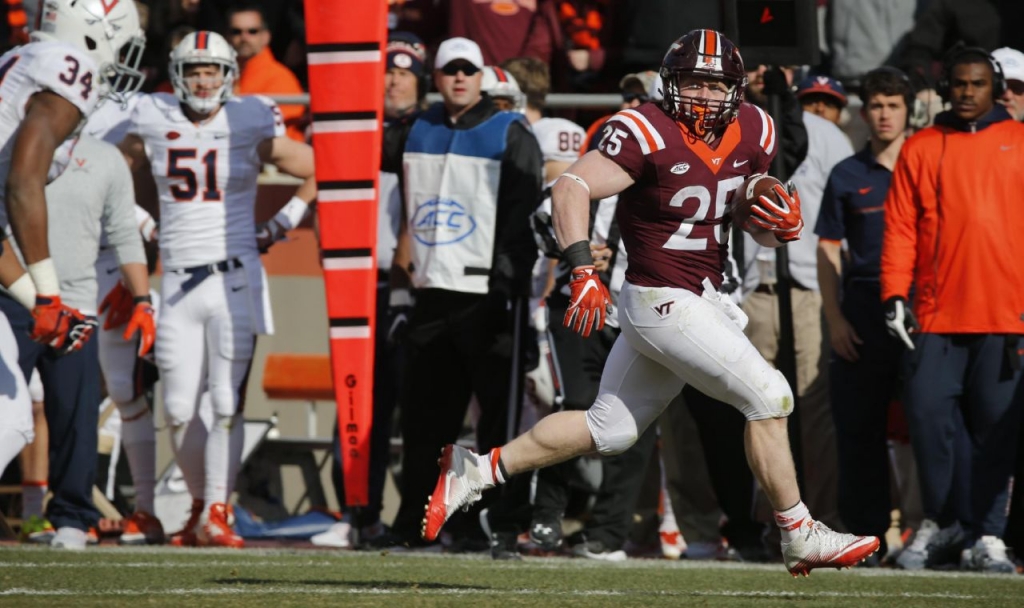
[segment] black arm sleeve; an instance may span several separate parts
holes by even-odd
[[[519,296],[528,297],[530,293],[532,270],[538,255],[538,249],[532,233],[530,217],[541,201],[543,166],[543,158],[535,137],[523,123],[516,122],[509,126],[507,145],[501,165],[501,172],[497,204],[494,252],[490,277],[490,290],[502,293],[508,297]]]

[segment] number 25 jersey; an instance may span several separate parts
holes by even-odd
[[[622,167],[636,182],[620,194],[616,213],[624,245],[629,254],[626,280],[637,286],[685,288],[698,294],[703,293],[702,280],[707,277],[716,289],[720,288],[726,259],[729,227],[726,221],[732,194],[751,174],[767,172],[777,149],[773,120],[758,107],[745,103],[741,105],[738,116],[724,131],[715,149],[709,146],[653,103],[646,103],[635,108],[621,111],[610,118],[599,131],[601,153]]]
[[[198,124],[192,123],[186,116],[177,97],[163,92],[141,97],[132,113],[128,132],[142,138],[156,184],[160,205],[160,251],[163,265],[171,270],[210,264],[234,258],[257,255],[254,213],[258,178],[262,165],[257,151],[261,141],[284,135],[284,126],[275,104],[267,98],[255,96],[236,97],[229,100],[210,118]]]
[[[37,93],[48,90],[75,105],[84,118],[93,112],[99,99],[98,78],[93,60],[76,47],[65,43],[48,41],[32,43],[12,49],[0,57],[0,143],[0,201],[4,196],[17,133],[26,115],[26,107],[30,98]],[[59,145],[50,166],[47,177],[50,182],[60,175],[69,164],[78,130],[74,134]],[[6,207],[0,203],[0,217],[6,227]]]

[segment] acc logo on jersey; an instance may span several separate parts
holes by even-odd
[[[462,205],[453,200],[439,199],[432,199],[418,206],[412,220],[413,237],[420,243],[429,246],[446,245],[456,243],[468,237],[475,231],[477,224],[475,220]]]
[[[674,174],[680,175],[686,173],[690,169],[690,165],[685,162],[677,163],[670,168],[670,172]]]

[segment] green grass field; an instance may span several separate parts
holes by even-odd
[[[240,606],[306,607],[311,606],[472,606],[476,608],[516,606],[605,606],[628,607],[681,606],[740,606],[747,607],[818,606],[869,607],[1024,606],[1024,577],[932,572],[912,574],[891,570],[816,571],[808,578],[792,579],[781,565],[752,565],[681,561],[637,560],[614,564],[564,558],[527,558],[517,563],[495,562],[485,557],[293,549],[210,550],[97,548],[76,554],[41,548],[0,547],[0,607],[25,606]]]

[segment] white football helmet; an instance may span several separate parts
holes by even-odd
[[[71,44],[79,48],[94,60],[99,70],[99,85],[102,92],[101,97],[111,97],[123,103],[126,96],[138,90],[143,85],[144,75],[138,69],[145,45],[145,34],[141,28],[138,13],[133,0],[44,0],[38,22],[39,29],[31,33],[31,39],[39,41],[59,41]]]
[[[197,31],[186,36],[170,53],[170,79],[176,95],[180,100],[195,111],[202,114],[210,113],[232,96],[234,82],[239,71],[235,51],[223,37],[215,32]],[[218,91],[209,97],[198,97],[193,94],[184,76],[185,66],[192,64],[209,64],[221,66],[224,81]]]
[[[523,112],[525,105],[525,97],[513,75],[506,70],[496,66],[484,66],[481,84],[481,90],[493,98],[506,98],[512,101],[516,112]]]

